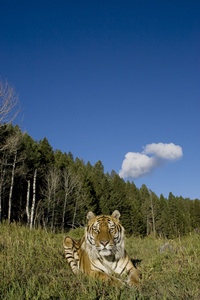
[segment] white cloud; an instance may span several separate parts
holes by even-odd
[[[139,153],[133,152],[128,152],[125,156],[125,158],[122,164],[122,168],[119,172],[119,176],[123,178],[128,177],[137,178],[152,172],[156,168],[163,166],[163,164],[170,161],[174,161],[181,158],[183,154],[181,147],[172,143],[168,144],[159,143],[157,144],[153,143],[145,146],[143,152]]]
[[[182,148],[179,146],[172,143],[167,144],[159,143],[158,144],[152,143],[153,144],[149,144],[144,147],[144,151],[142,151],[146,154],[154,154],[154,155],[163,159],[170,160],[176,160],[182,157],[183,153],[182,152]]]

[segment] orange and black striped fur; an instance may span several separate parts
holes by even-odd
[[[131,286],[138,286],[140,275],[139,270],[135,268],[124,248],[124,229],[119,221],[120,213],[116,209],[111,216],[105,215],[96,216],[91,212],[87,213],[88,225],[85,229],[85,234],[81,239],[77,241],[67,236],[64,240],[64,245],[65,255],[72,270],[75,274],[82,272],[92,277],[101,279],[105,281],[109,280],[117,284],[123,281],[115,277],[115,274],[124,275],[128,275],[128,279],[125,281]]]

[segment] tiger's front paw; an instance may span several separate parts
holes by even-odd
[[[135,268],[131,270],[129,275],[128,280],[127,282],[129,286],[134,286],[139,287],[140,273],[141,272],[137,269]]]

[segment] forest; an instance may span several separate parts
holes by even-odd
[[[174,196],[171,192],[166,199],[162,194],[158,196],[143,184],[140,189],[135,186],[134,182],[125,181],[113,170],[110,174],[104,172],[104,167],[99,160],[93,167],[89,161],[85,163],[82,159],[74,158],[71,152],[63,153],[59,150],[54,150],[45,137],[37,142],[27,133],[23,133],[17,125],[3,123],[0,127],[0,221],[7,220],[8,224],[14,221],[28,225],[30,229],[41,227],[52,232],[62,232],[71,229],[85,226],[87,212],[91,210],[96,214],[111,214],[114,209],[118,209],[121,214],[121,221],[128,235],[139,236],[146,236],[150,235],[170,238],[185,235],[192,231],[198,231],[200,227],[200,200]]]

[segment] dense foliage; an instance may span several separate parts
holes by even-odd
[[[45,229],[51,229],[51,232],[84,226],[86,213],[91,210],[96,214],[110,214],[115,208],[121,212],[121,221],[125,228],[127,233],[131,235],[150,235],[168,237],[183,235],[200,228],[200,199],[192,200],[188,198],[177,197],[170,193],[167,200],[162,194],[158,196],[144,185],[139,190],[133,182],[125,181],[114,171],[105,174],[103,165],[99,160],[93,167],[88,161],[85,165],[83,160],[73,157],[72,153],[63,153],[59,150],[54,151],[46,138],[36,142],[26,133],[22,133],[18,126],[4,124],[0,126],[0,211],[1,221],[6,218],[9,222],[15,221],[28,224],[31,228],[41,226]]]

